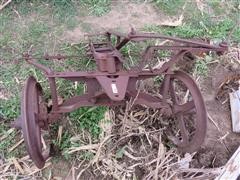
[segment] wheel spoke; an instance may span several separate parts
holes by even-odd
[[[203,99],[199,90],[196,84],[192,78],[185,73],[179,71],[175,71],[173,75],[172,74],[170,78],[169,89],[167,98],[169,98],[169,103],[172,109],[173,113],[173,125],[175,128],[169,132],[170,136],[169,136],[173,143],[177,145],[180,151],[185,152],[194,152],[203,142],[206,131],[206,112]]]
[[[168,75],[166,75],[161,87],[160,88],[160,94],[164,97],[166,97],[169,90],[171,79],[170,81],[170,76]]]
[[[175,104],[173,105],[174,113],[177,114],[179,113],[184,114],[189,112],[195,108],[195,106],[194,101],[190,101],[181,105],[177,104]]]
[[[181,116],[177,119],[178,121],[178,125],[179,127],[182,140],[181,139],[181,144],[178,145],[180,146],[186,146],[188,144],[189,138],[189,134],[186,128],[184,121],[183,116]]]
[[[172,82],[171,80],[169,89],[170,93],[173,103],[174,104],[178,104],[176,94],[174,93],[176,93],[174,88],[173,81]]]

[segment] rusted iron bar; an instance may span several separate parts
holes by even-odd
[[[23,58],[30,64],[41,70],[45,75],[49,83],[52,102],[52,108],[46,107],[47,102],[44,102],[42,88],[35,78],[31,76],[27,79],[23,92],[21,108],[21,115],[15,123],[15,126],[22,129],[25,143],[28,153],[38,168],[42,168],[46,160],[49,156],[49,150],[43,149],[41,141],[41,129],[49,129],[48,125],[58,120],[62,114],[73,111],[84,106],[110,106],[108,107],[123,105],[132,98],[135,98],[134,105],[144,105],[154,109],[158,109],[167,117],[171,116],[176,124],[177,132],[171,131],[172,135],[176,137],[172,141],[182,152],[192,152],[197,150],[201,145],[205,137],[207,116],[203,98],[194,80],[187,74],[183,72],[173,70],[173,66],[188,53],[194,53],[214,51],[218,53],[223,53],[227,50],[227,46],[224,42],[217,45],[211,45],[205,42],[193,40],[189,40],[172,37],[149,33],[136,33],[133,29],[129,34],[125,34],[109,31],[100,35],[104,36],[107,42],[95,42],[89,41],[89,53],[97,65],[96,71],[57,72],[49,68],[38,62],[38,59],[53,60],[61,60],[69,58],[82,58],[77,56],[55,55],[51,56],[47,54],[39,58],[33,57],[29,54],[24,54]],[[128,42],[136,42],[149,40],[150,39],[160,39],[172,41],[172,45],[148,46],[144,51],[137,67],[129,70],[124,69],[123,63],[125,61],[121,52],[121,48],[125,46]],[[59,105],[56,82],[56,78],[62,78],[72,81],[79,81],[86,84],[86,91],[81,95],[74,96],[68,99],[65,99],[63,103]],[[162,75],[164,77],[159,90],[161,97],[156,97],[151,94],[144,92],[139,92],[137,85],[138,81]],[[167,50],[171,51],[171,58],[157,69],[144,69],[145,64],[149,62],[156,51],[164,51]],[[116,43],[112,42],[112,37],[116,38]],[[183,93],[187,94],[182,98]],[[95,35],[89,35],[90,38]],[[188,127],[190,124],[194,127]],[[186,92],[178,92],[182,90]],[[189,122],[192,118],[192,122],[188,123]]]

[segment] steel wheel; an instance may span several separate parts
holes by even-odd
[[[170,131],[173,136],[171,138],[177,146],[180,151],[185,152],[191,152],[190,153],[195,151],[200,147],[204,140],[206,133],[207,115],[203,98],[200,91],[195,82],[189,75],[183,72],[179,71],[175,71],[174,74],[170,75],[169,91],[169,95],[171,104],[173,111],[172,125]]]
[[[20,124],[22,131],[26,148],[31,158],[37,167],[40,168],[44,167],[45,162],[49,155],[49,150],[47,150],[43,151],[43,146],[41,138],[41,131],[40,122],[41,118],[46,117],[47,113],[46,109],[42,106],[42,89],[39,83],[38,84],[36,80],[34,77],[30,76],[27,80],[24,88],[21,105],[21,113]]]

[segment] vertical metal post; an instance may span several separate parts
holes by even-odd
[[[51,94],[52,100],[52,109],[53,111],[57,111],[58,109],[58,102],[57,93],[56,86],[56,82],[54,77],[48,77],[49,81]]]
[[[161,89],[160,90],[160,94],[162,94],[163,99],[162,100],[165,104],[166,102],[166,98],[169,91],[170,81],[170,75],[168,74],[166,74],[162,83],[163,83]]]

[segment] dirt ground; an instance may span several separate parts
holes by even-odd
[[[219,167],[224,165],[239,146],[240,144],[240,135],[232,132],[232,127],[230,109],[230,103],[227,94],[224,99],[216,99],[217,84],[222,81],[227,72],[230,73],[230,71],[226,70],[223,65],[219,64],[215,65],[214,64],[209,67],[210,68],[208,76],[200,81],[199,86],[200,84],[202,94],[204,99],[208,114],[208,120],[207,133],[204,144],[200,150],[196,155],[196,159],[194,163],[193,161],[194,166],[199,167],[203,166],[206,167]],[[228,94],[228,92],[225,93]]]
[[[159,25],[174,21],[179,19],[179,16],[175,17],[169,17],[160,12],[156,11],[151,4],[145,3],[133,3],[126,1],[114,1],[111,7],[111,11],[105,15],[98,17],[95,16],[79,17],[81,24],[77,27],[70,31],[66,31],[63,35],[62,39],[68,42],[74,43],[78,43],[84,39],[84,34],[98,32],[103,32],[107,30],[117,30],[123,32],[128,32],[131,27],[138,29],[144,28],[145,25]]]

